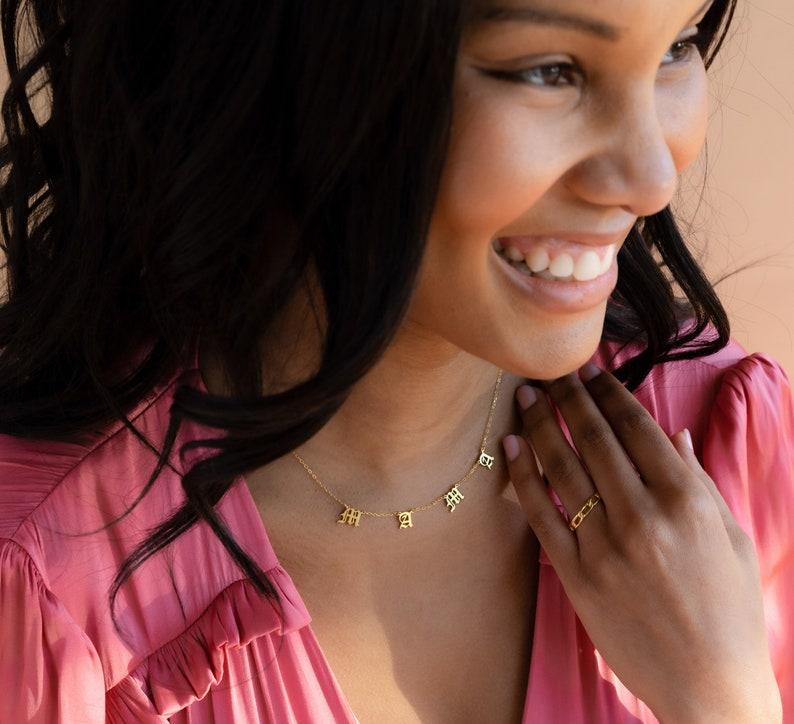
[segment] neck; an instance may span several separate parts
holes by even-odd
[[[447,489],[466,474],[479,455],[480,445],[489,415],[499,368],[462,350],[417,324],[406,321],[378,363],[354,386],[347,400],[326,425],[296,451],[332,491],[353,505],[372,510],[396,509],[424,504]],[[512,396],[521,379],[504,372],[485,449],[500,462],[502,436],[517,429],[518,421]],[[313,366],[310,350],[300,351],[289,347],[290,370],[286,370],[293,382]],[[202,363],[202,374],[210,392],[223,391],[213,363]],[[304,474],[290,454],[281,463],[280,468]],[[292,335],[291,339],[308,340],[312,334]],[[498,461],[493,470],[497,472],[503,468]],[[271,348],[284,348],[274,343]]]
[[[350,470],[352,464],[360,487],[407,489],[409,480],[414,480],[417,493],[438,487],[440,481],[453,480],[465,474],[479,453],[481,440],[489,416],[498,370],[494,365],[466,353],[407,322],[379,362],[356,386],[341,409],[317,435],[303,446],[305,453],[319,460],[336,460]],[[505,410],[509,411],[512,397],[508,376],[504,376],[486,447],[492,456],[499,447]]]

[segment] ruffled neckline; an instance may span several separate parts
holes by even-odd
[[[217,687],[224,677],[228,650],[244,647],[257,638],[264,636],[280,637],[308,625],[311,618],[289,575],[278,563],[265,572],[280,596],[281,605],[261,595],[249,579],[240,579],[226,587],[197,619],[181,633],[144,659],[132,672],[108,692],[108,714],[118,706],[127,716],[133,712],[141,723],[160,721],[172,715],[206,695],[211,687]],[[153,719],[152,704],[157,713]]]

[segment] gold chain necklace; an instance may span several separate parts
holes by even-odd
[[[498,398],[499,387],[502,379],[503,371],[499,369],[488,416],[480,445],[479,454],[467,473],[460,479],[445,493],[438,496],[428,503],[401,511],[379,512],[368,511],[352,507],[343,501],[328,488],[302,458],[294,450],[292,454],[319,488],[340,505],[344,508],[339,514],[337,523],[358,527],[362,516],[370,516],[375,518],[390,517],[396,517],[400,529],[413,528],[412,513],[427,510],[444,500],[451,513],[464,498],[463,494],[459,491],[459,486],[469,478],[481,467],[492,469],[494,457],[486,452],[488,438]]]

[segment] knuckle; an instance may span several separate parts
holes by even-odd
[[[574,459],[573,455],[561,454],[557,453],[548,456],[546,460],[542,461],[543,465],[544,471],[549,478],[555,482],[564,484],[573,481],[577,476],[580,470],[580,464]]]
[[[545,513],[540,510],[532,510],[527,515],[527,519],[529,524],[539,541],[543,542],[552,540],[555,530],[555,526]]]
[[[643,408],[633,408],[624,411],[618,416],[616,424],[621,432],[627,435],[636,435],[640,436],[647,433],[651,433],[653,428],[652,421],[647,411]]]
[[[651,570],[664,570],[676,557],[677,543],[675,535],[663,519],[656,517],[650,517],[633,527],[623,539],[622,544],[622,553],[624,558],[640,562],[643,568]]]
[[[697,525],[701,526],[712,518],[718,511],[715,503],[708,491],[692,488],[683,488],[672,493],[671,510],[672,514],[675,518],[691,525]]]
[[[630,559],[639,556],[644,557],[651,551],[651,555],[660,554],[669,541],[670,536],[666,520],[651,509],[647,510],[643,507],[632,506],[623,511],[619,529],[612,531],[611,535],[614,547],[619,551],[623,558]]]
[[[603,424],[593,422],[586,425],[580,433],[581,446],[596,450],[604,448],[607,444],[611,442],[612,434],[610,430]]]

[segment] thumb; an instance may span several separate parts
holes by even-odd
[[[691,434],[687,428],[683,428],[682,430],[669,437],[672,443],[683,460],[689,464],[692,468],[698,472],[702,470],[695,454]]]
[[[721,493],[713,480],[702,466],[694,452],[691,435],[686,427],[669,438],[682,458],[703,483],[710,493],[718,508],[728,531],[731,532],[737,524],[734,517]]]

